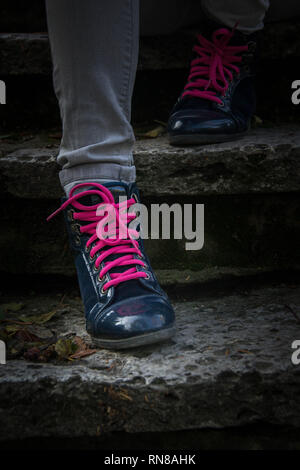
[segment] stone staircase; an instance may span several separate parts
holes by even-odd
[[[113,432],[151,432],[238,426],[264,422],[275,425],[300,427],[299,368],[290,363],[291,342],[300,335],[297,317],[299,270],[300,108],[291,104],[291,82],[297,78],[295,65],[300,57],[300,21],[267,25],[262,41],[258,83],[258,109],[253,128],[248,136],[236,142],[189,148],[170,147],[163,129],[159,138],[146,139],[142,129],[150,129],[167,120],[168,113],[183,84],[195,31],[190,30],[163,37],[142,38],[139,66],[133,103],[133,122],[139,136],[134,150],[138,181],[144,203],[201,203],[205,205],[205,245],[201,251],[185,251],[184,240],[146,240],[147,250],[161,282],[177,303],[179,331],[174,341],[168,345],[122,354],[102,351],[75,364],[35,364],[19,359],[0,367],[0,417],[9,424],[0,435],[1,440],[48,436],[66,437],[107,435]],[[0,25],[0,76],[7,84],[7,105],[1,106],[0,161],[0,189],[2,230],[0,237],[0,270],[4,276],[2,287],[3,302],[23,300],[29,313],[43,304],[52,308],[53,295],[45,292],[45,283],[57,294],[76,287],[73,266],[61,218],[46,224],[46,217],[58,206],[61,193],[56,162],[60,133],[59,114],[51,80],[51,66],[43,3],[35,0],[29,10],[20,2],[6,2]],[[80,301],[73,302],[68,290],[69,314],[52,320],[51,327],[59,335],[74,333],[85,337]],[[114,404],[115,394],[124,390],[129,397],[125,403]],[[19,16],[12,12],[12,6],[18,6]],[[22,296],[13,291],[21,286]],[[34,301],[28,293],[35,290]]]
[[[244,274],[276,270],[295,269],[299,267],[297,212],[298,208],[300,177],[299,166],[300,144],[300,134],[297,126],[281,126],[271,129],[257,129],[238,142],[191,148],[178,148],[169,146],[165,137],[137,141],[135,152],[138,179],[144,203],[200,203],[205,205],[205,247],[198,251],[185,251],[185,240],[145,240],[154,265],[164,283],[164,270],[177,270],[174,280],[183,279],[179,272],[200,272],[201,281],[206,270],[209,279],[213,271],[217,279],[225,273]],[[20,141],[5,139],[2,145],[0,162],[1,178],[0,196],[5,202],[2,219],[6,229],[1,236],[1,268],[8,273],[24,273],[28,274],[45,273],[72,275],[74,271],[72,259],[66,247],[67,241],[64,230],[63,221],[59,218],[50,223],[45,222],[47,215],[58,205],[61,191],[58,181],[55,157],[58,149],[57,142],[48,133],[22,136]],[[16,218],[11,216],[21,205],[22,209]],[[33,235],[28,244],[28,233]],[[22,262],[21,266],[17,261],[21,256]]]

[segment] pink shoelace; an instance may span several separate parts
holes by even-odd
[[[106,274],[114,268],[133,265],[134,266],[122,272],[116,272],[110,273],[110,279],[101,287],[104,291],[111,287],[132,279],[141,278],[148,278],[148,274],[143,271],[138,271],[136,267],[138,265],[146,267],[146,264],[140,259],[138,259],[134,256],[142,257],[138,242],[133,238],[139,236],[136,230],[128,228],[128,223],[136,217],[136,214],[126,212],[136,202],[134,198],[128,199],[119,203],[115,203],[113,196],[109,189],[97,183],[81,183],[72,188],[68,199],[53,213],[47,218],[47,222],[70,205],[81,212],[73,212],[73,219],[85,222],[86,224],[80,226],[80,232],[89,234],[91,235],[86,244],[86,250],[90,252],[91,259],[96,258],[95,263],[95,270],[100,269],[101,262],[104,265],[99,273],[99,280],[103,280]],[[107,219],[107,215],[97,215],[97,209],[103,204],[107,204],[115,210],[115,218],[114,237],[109,238],[110,230],[110,223],[107,224],[106,239],[98,238],[97,231],[97,225]],[[103,202],[88,206],[80,203],[77,199],[93,195],[100,196]],[[81,187],[95,187],[95,189],[89,189],[75,194],[73,193]],[[115,260],[104,262],[110,255],[119,255]]]
[[[216,97],[217,93],[224,95],[228,87],[228,78],[231,82],[233,78],[232,70],[239,74],[239,67],[234,64],[241,61],[243,58],[235,55],[248,50],[248,46],[228,46],[228,43],[233,35],[235,27],[231,32],[225,28],[214,31],[211,42],[201,35],[197,36],[200,45],[195,45],[193,51],[197,53],[198,57],[191,61],[191,65],[190,74],[188,78],[188,82],[184,89],[182,97],[189,95],[190,96],[206,99],[222,104],[221,98]]]

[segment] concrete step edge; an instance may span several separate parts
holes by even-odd
[[[134,152],[134,157],[137,170],[137,181],[144,196],[158,197],[175,196],[198,196],[292,192],[300,190],[300,126],[283,126],[273,128],[262,128],[254,129],[242,139],[232,142],[220,144],[189,147],[175,147],[169,145],[166,136],[159,137],[155,139],[143,139],[137,141]],[[1,185],[0,192],[1,198],[9,195],[23,198],[42,199],[54,199],[60,197],[61,191],[58,179],[59,168],[56,162],[56,156],[58,152],[58,141],[41,134],[24,137],[25,141],[20,140],[14,141],[13,136],[2,140],[0,146],[0,177]]]
[[[296,309],[299,304],[299,290],[281,285],[228,296],[174,304],[177,320],[177,334],[169,343],[120,352],[98,349],[96,353],[76,361],[34,362],[22,359],[11,360],[0,367],[0,419],[7,424],[0,429],[0,440],[50,436],[63,437],[88,436],[105,436],[114,431],[133,432],[162,432],[191,429],[220,428],[264,423],[300,427],[299,370],[292,362],[292,344],[297,336],[297,320],[287,308]],[[76,334],[90,345],[80,299],[69,295],[59,296],[36,295],[27,299],[23,312],[36,315],[57,308],[56,316],[43,328],[50,329],[59,337]]]
[[[0,33],[0,75],[49,74],[52,68],[51,63],[48,36],[47,32],[37,33]],[[197,31],[192,29],[188,29],[170,35],[145,37],[141,38],[138,70],[169,70],[186,68],[189,63],[192,49]],[[284,22],[267,24],[261,39],[260,55],[263,60],[283,60],[293,57],[300,57],[300,19],[293,22]]]

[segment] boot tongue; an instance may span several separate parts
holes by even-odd
[[[146,295],[150,292],[142,285],[138,279],[133,279],[129,282],[122,282],[115,287],[115,301],[117,302],[125,300],[130,296]],[[130,198],[129,185],[110,182],[112,183],[103,184],[113,195],[115,203],[119,203],[119,197],[125,197]],[[92,194],[80,198],[80,202],[85,205],[92,205],[99,204],[103,201],[101,196],[97,194]],[[115,273],[121,273],[134,266],[134,265],[116,266],[109,271],[110,274]],[[119,254],[114,254],[107,257],[104,262],[104,266],[110,261],[112,261],[123,256]],[[97,256],[102,252],[111,248],[112,247],[108,245],[98,252]],[[85,188],[85,190],[98,189],[92,185]],[[84,225],[86,222],[80,222]]]
[[[109,189],[113,196],[115,204],[116,203],[118,203],[120,197],[128,197],[126,189],[126,187],[120,184],[116,183],[108,183],[104,185],[107,189]],[[103,200],[100,194],[90,194],[82,197],[79,202],[87,206],[99,204],[103,202]],[[98,188],[92,185],[85,188],[84,187],[84,191],[91,190],[98,190]],[[99,191],[101,192],[100,188]]]
[[[117,183],[113,185],[105,185],[111,192],[114,198],[115,203],[118,203],[120,197],[128,197],[128,195],[125,186],[124,186]]]

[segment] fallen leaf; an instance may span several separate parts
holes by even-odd
[[[69,357],[72,359],[77,359],[88,356],[98,351],[95,349],[90,349],[83,339],[77,336],[76,335],[73,339],[73,342],[76,344],[77,348],[76,352]]]
[[[24,307],[24,304],[22,303],[8,303],[6,304],[1,304],[0,307],[0,314],[5,314],[9,312],[16,312],[20,310]]]
[[[19,325],[17,324],[10,324],[6,326],[5,329],[8,334],[14,334],[21,329]]]
[[[26,328],[22,329],[22,328],[17,331],[16,330],[15,336],[19,341],[26,342],[31,342],[29,343],[35,342],[39,342],[40,340],[40,338],[38,337],[33,333],[27,329]]]
[[[47,322],[52,319],[57,312],[57,310],[53,310],[47,313],[44,313],[40,315],[26,316],[22,316],[18,319],[25,322],[29,322],[38,324],[42,324]]]
[[[39,348],[35,347],[34,347],[32,348],[31,348],[24,353],[24,358],[28,360],[38,360],[40,358],[40,354],[41,352]]]
[[[125,400],[132,401],[133,401],[133,398],[126,393],[125,391],[123,391],[119,392],[119,394],[120,398]]]
[[[161,125],[160,125],[156,127],[155,128],[143,133],[138,133],[136,134],[140,137],[149,138],[156,138],[163,134],[165,130],[163,126]]]
[[[79,336],[76,336],[73,338],[73,342],[77,345],[80,350],[84,350],[89,348],[88,347],[84,340],[80,337]]]
[[[87,350],[82,350],[75,353],[70,356],[71,359],[79,359],[93,354],[97,352],[97,350],[95,349],[85,349]]]
[[[254,115],[252,119],[252,123],[253,127],[257,127],[262,126],[263,122],[263,121],[259,116],[255,115]]]
[[[72,339],[66,339],[60,338],[56,343],[54,348],[59,358],[65,359],[69,359],[69,357],[77,351],[78,347],[73,341]]]
[[[38,346],[36,345],[28,349],[23,355],[25,359],[33,361],[37,361],[48,362],[52,357],[55,353],[54,349],[53,344],[52,344],[47,347],[43,345]]]

